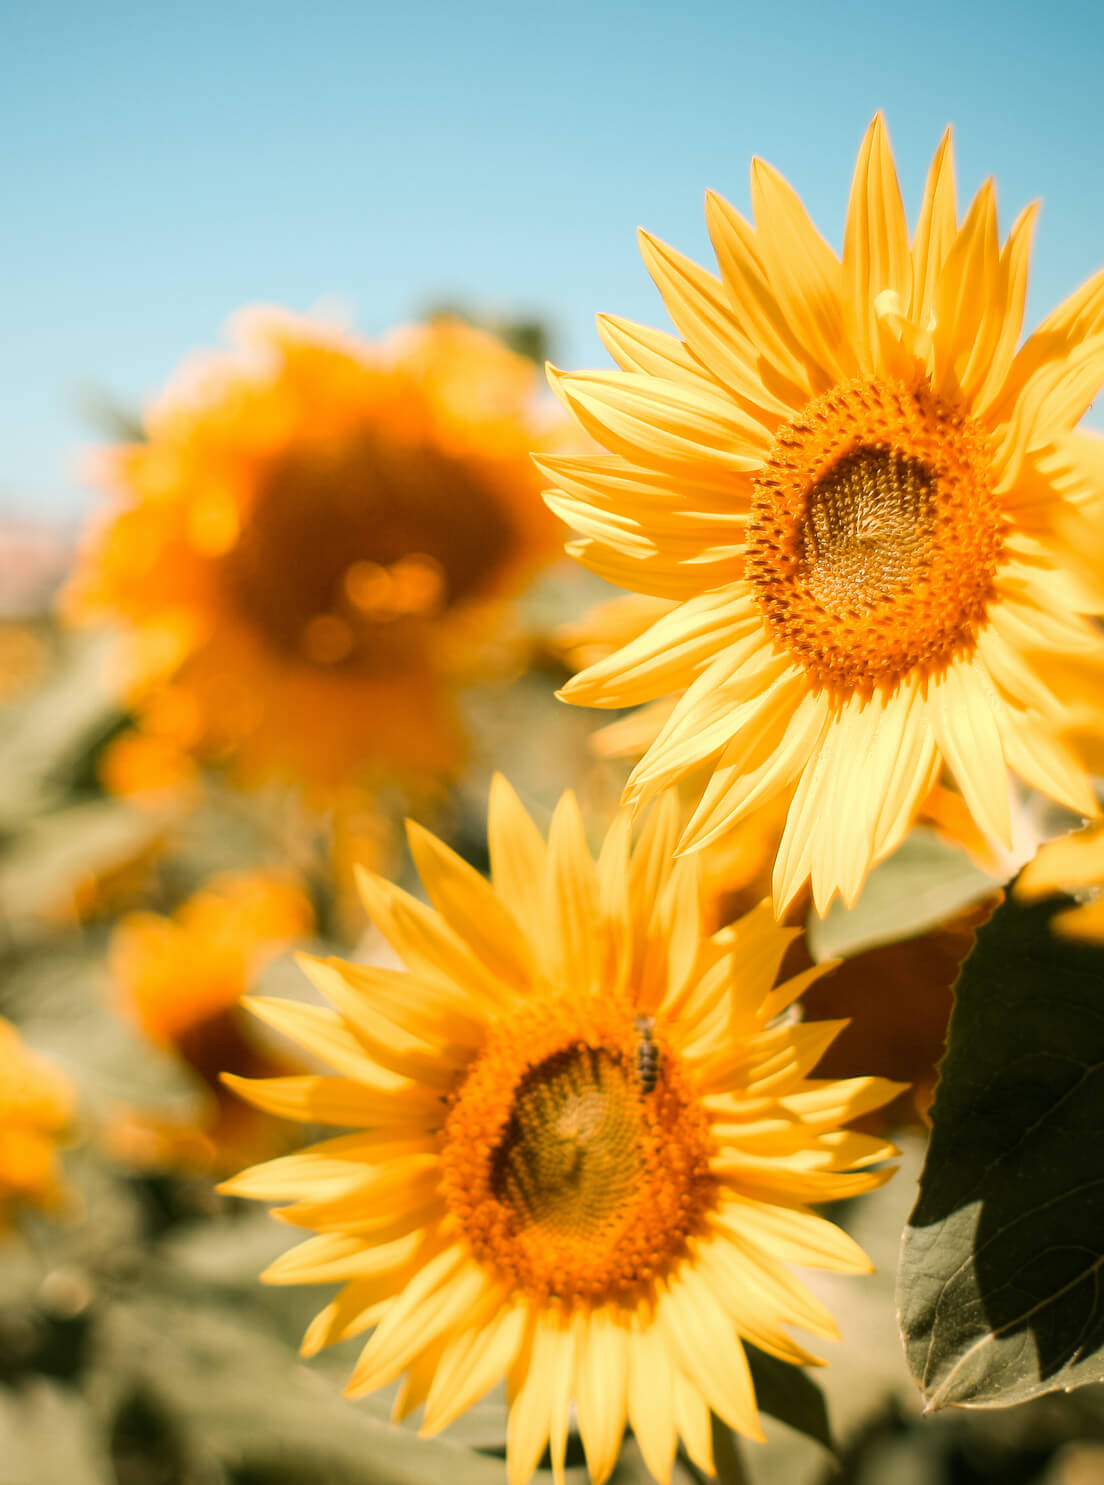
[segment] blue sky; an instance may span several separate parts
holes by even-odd
[[[1104,261],[1100,80],[1104,59],[1104,7],[1087,3],[763,4],[673,3],[407,4],[57,4],[5,7],[0,26],[0,310],[0,512],[76,515],[89,504],[75,471],[79,450],[94,442],[80,400],[97,385],[134,406],[155,391],[185,352],[217,342],[228,313],[258,299],[305,309],[326,298],[350,305],[358,327],[372,334],[445,300],[497,315],[540,315],[553,326],[555,355],[564,365],[605,364],[592,324],[597,309],[662,324],[662,308],[636,255],[638,223],[708,262],[701,198],[710,185],[746,209],[748,159],[760,153],[796,184],[825,235],[838,247],[850,174],[861,133],[876,107],[885,108],[911,213],[943,125],[955,123],[961,198],[994,173],[1005,227],[1028,200],[1043,197],[1028,315],[1036,319]]]

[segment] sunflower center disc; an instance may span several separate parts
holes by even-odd
[[[623,1065],[604,1052],[584,1047],[558,1054],[527,1074],[515,1093],[510,1121],[492,1160],[491,1190],[498,1201],[521,1215],[532,1228],[546,1228],[550,1237],[561,1236],[586,1242],[599,1238],[631,1203],[642,1173],[641,1118],[637,1099]]]
[[[803,666],[815,685],[844,697],[892,688],[910,673],[932,676],[972,648],[990,602],[1002,550],[1003,515],[990,478],[988,447],[980,430],[925,388],[877,380],[848,382],[810,403],[780,433],[756,484],[749,524],[746,573],[775,642]]]
[[[375,432],[364,432],[286,453],[264,475],[236,545],[222,558],[227,587],[235,606],[278,651],[324,666],[390,671],[409,663],[419,624],[469,597],[482,596],[509,553],[514,540],[501,506],[466,465],[427,444],[397,446]]]
[[[712,1203],[708,1125],[671,1050],[663,1052],[654,1086],[644,1091],[635,1060],[637,1035],[627,1010],[592,1004],[583,1016],[565,1005],[559,1013],[522,1014],[494,1036],[468,1073],[453,1102],[446,1125],[442,1163],[444,1194],[478,1256],[528,1293],[546,1298],[606,1300],[634,1294],[686,1253],[686,1244]]]
[[[804,564],[809,593],[826,607],[850,606],[859,594],[868,602],[893,600],[928,575],[934,511],[934,475],[923,463],[891,448],[862,445],[838,461],[810,490],[802,534]]]

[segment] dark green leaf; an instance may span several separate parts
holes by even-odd
[[[1104,1380],[1104,1166],[1100,1154],[1104,1119],[1104,951],[1057,938],[1049,921],[1060,902],[1027,907],[1008,901],[978,933],[977,946],[961,973],[933,1115],[933,1131],[917,1203],[906,1231],[897,1293],[910,1367],[930,1409],[959,1404],[998,1406],[1021,1402],[1046,1392]]]
[[[772,1357],[750,1345],[745,1345],[760,1410],[817,1441],[831,1452],[835,1452],[823,1391],[809,1372]]]
[[[715,1474],[719,1485],[751,1485],[744,1463],[741,1442],[731,1429],[722,1423],[716,1416],[712,1415],[711,1422]]]

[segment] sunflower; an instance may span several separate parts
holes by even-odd
[[[674,708],[629,780],[628,798],[639,802],[699,766],[710,773],[680,848],[699,848],[770,797],[787,793],[789,813],[772,874],[776,905],[784,908],[809,877],[819,912],[838,894],[852,903],[871,865],[899,844],[932,786],[945,775],[987,836],[1010,845],[1009,772],[1079,813],[1098,812],[1085,767],[1066,736],[1103,649],[1088,616],[1104,611],[1104,595],[1079,574],[1074,553],[1087,529],[1104,527],[1104,503],[1089,499],[1104,473],[1104,440],[1075,429],[1104,377],[1104,271],[1073,295],[1018,350],[1034,207],[1024,211],[1001,246],[992,183],[985,183],[959,223],[948,134],[936,152],[911,246],[886,129],[876,116],[859,151],[840,260],[819,235],[787,181],[761,160],[752,165],[753,226],[717,195],[706,199],[720,278],[644,233],[641,249],[681,338],[600,316],[601,335],[621,370],[549,375],[567,407],[609,454],[544,459],[552,506],[580,535],[568,550],[613,583],[674,604],[641,637],[576,676],[561,694],[577,703],[618,708],[671,696]]]
[[[510,1404],[506,1457],[512,1485],[528,1481],[547,1444],[561,1472],[572,1401],[593,1479],[609,1476],[628,1420],[654,1476],[667,1479],[679,1437],[702,1469],[711,1469],[709,1410],[748,1437],[761,1437],[743,1340],[796,1365],[815,1361],[786,1326],[834,1337],[832,1318],[785,1266],[789,1262],[854,1273],[870,1269],[854,1242],[809,1206],[876,1188],[891,1172],[870,1167],[895,1152],[889,1144],[839,1126],[894,1096],[898,1086],[870,1076],[829,1083],[808,1075],[843,1023],[802,1024],[786,1011],[826,965],[772,987],[793,932],[776,925],[767,903],[712,938],[703,932],[697,857],[671,864],[679,808],[670,794],[648,817],[633,849],[627,815],[618,815],[594,861],[571,793],[556,808],[546,842],[501,776],[494,780],[489,814],[490,884],[425,830],[410,826],[410,843],[433,909],[377,877],[363,877],[366,906],[409,972],[308,958],[304,968],[335,1010],[280,1000],[250,1001],[259,1016],[329,1062],[338,1075],[230,1083],[260,1108],[356,1131],[244,1172],[221,1189],[240,1196],[291,1202],[278,1215],[318,1234],[276,1261],[264,1277],[275,1283],[343,1281],[344,1288],[307,1331],[306,1353],[373,1328],[347,1390],[359,1397],[407,1373],[395,1404],[398,1419],[425,1403],[424,1433],[438,1433],[504,1376]]]
[[[64,607],[72,618],[119,620],[129,631],[128,685],[144,731],[209,756],[235,758],[244,775],[287,777],[326,795],[374,767],[434,776],[457,766],[464,744],[452,701],[457,682],[508,664],[511,646],[503,640],[504,603],[557,548],[555,522],[540,500],[528,452],[541,435],[534,406],[537,370],[491,337],[449,318],[370,345],[314,322],[271,310],[251,310],[231,322],[235,350],[186,366],[148,415],[145,441],[107,452],[99,476],[116,496],[116,506],[91,540]]]
[[[72,1086],[60,1071],[34,1054],[24,1044],[14,1026],[0,1016],[0,1233],[9,1226],[19,1206],[29,1206],[51,1212],[64,1204],[65,1196],[58,1155],[58,1142],[70,1120],[73,1106]]]
[[[227,1065],[251,1073],[288,1072],[289,1066],[258,1046],[238,1000],[267,961],[314,925],[311,906],[301,889],[281,878],[260,873],[228,873],[211,879],[169,917],[153,912],[133,912],[120,919],[111,938],[108,960],[116,1001],[122,1013],[158,1046],[184,1062],[196,1076],[202,1095],[193,1118],[182,1121],[157,1118],[135,1109],[119,1117],[107,1134],[113,1151],[140,1164],[208,1165],[216,1160],[224,1171],[239,1161],[273,1150],[272,1129],[227,1095],[218,1075]]]

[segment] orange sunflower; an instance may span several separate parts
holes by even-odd
[[[617,708],[671,697],[674,708],[629,780],[628,797],[638,802],[701,766],[710,774],[680,847],[699,848],[773,796],[786,795],[789,810],[772,877],[780,910],[809,878],[819,912],[838,894],[852,903],[871,865],[899,844],[933,785],[945,775],[985,834],[1010,846],[1009,773],[1087,816],[1098,811],[1085,766],[1066,735],[1082,714],[1103,656],[1099,633],[1086,616],[1104,612],[1104,594],[1080,572],[1076,550],[1103,527],[1104,440],[1076,428],[1104,377],[1104,271],[1073,295],[1018,350],[1034,207],[1026,209],[1001,245],[992,183],[983,185],[961,223],[956,211],[949,135],[936,153],[911,244],[886,129],[877,116],[859,151],[840,259],[817,232],[789,184],[761,160],[752,165],[753,225],[713,194],[706,213],[721,271],[718,278],[644,233],[642,251],[681,339],[606,316],[598,324],[620,370],[549,374],[567,407],[609,454],[543,459],[553,507],[580,535],[571,552],[614,583],[673,603],[643,635],[574,677],[562,694],[577,703]]]
[[[139,1164],[205,1166],[215,1163],[223,1170],[278,1147],[272,1126],[228,1096],[218,1077],[225,1067],[256,1074],[289,1070],[287,1065],[258,1045],[238,1002],[261,968],[290,942],[307,934],[313,926],[313,910],[304,893],[291,882],[261,873],[229,873],[212,878],[170,916],[149,912],[129,913],[116,924],[109,951],[109,966],[119,1009],[157,1045],[185,1062],[196,1076],[202,1095],[193,1118],[185,1121],[160,1119],[136,1110],[120,1117],[107,1133],[114,1152]]]
[[[410,843],[433,909],[377,877],[363,877],[366,907],[409,971],[306,958],[303,965],[335,1010],[284,1000],[249,1001],[258,1015],[328,1062],[336,1075],[228,1082],[261,1109],[355,1131],[246,1171],[223,1186],[229,1194],[287,1202],[277,1215],[316,1234],[266,1271],[268,1281],[345,1284],[308,1330],[305,1352],[371,1330],[348,1390],[361,1396],[406,1374],[395,1409],[399,1419],[425,1403],[424,1433],[438,1433],[504,1376],[510,1403],[506,1460],[512,1485],[528,1481],[547,1444],[559,1479],[573,1401],[592,1478],[611,1474],[627,1420],[655,1477],[667,1480],[679,1437],[700,1467],[712,1470],[709,1410],[745,1435],[761,1437],[744,1340],[796,1365],[815,1361],[787,1327],[834,1337],[833,1321],[786,1264],[862,1273],[870,1266],[851,1240],[810,1206],[876,1188],[891,1171],[871,1168],[894,1147],[840,1126],[895,1096],[900,1086],[872,1076],[831,1082],[809,1076],[844,1022],[805,1024],[786,1011],[829,965],[774,983],[794,931],[777,926],[767,903],[714,936],[705,929],[697,857],[671,863],[679,806],[668,794],[631,848],[628,816],[620,814],[594,860],[572,795],[560,800],[546,842],[500,776],[492,787],[489,832],[492,878],[489,883],[425,830],[411,826]]]
[[[234,350],[186,367],[147,416],[145,442],[115,449],[103,460],[103,477],[117,505],[92,539],[68,598],[70,614],[119,620],[130,630],[130,686],[145,731],[159,738],[169,717],[173,737],[201,754],[235,757],[245,774],[286,776],[327,794],[373,768],[434,775],[458,765],[464,740],[451,702],[456,682],[505,663],[504,603],[556,549],[555,522],[541,503],[528,451],[539,438],[535,367],[493,339],[454,319],[441,320],[370,346],[318,323],[271,310],[250,310],[232,321]]]
[[[64,1204],[65,1195],[58,1154],[58,1142],[70,1120],[74,1102],[73,1088],[60,1071],[28,1050],[14,1027],[0,1016],[0,1233],[10,1225],[16,1209],[25,1205],[52,1212]]]

